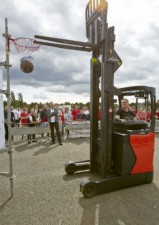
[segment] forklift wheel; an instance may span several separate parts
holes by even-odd
[[[88,183],[83,184],[85,183],[82,184],[81,182],[81,189],[80,187],[82,194],[83,194],[85,198],[89,198],[95,196],[96,195],[97,187],[95,183],[93,182],[86,182]]]
[[[65,170],[67,174],[72,175],[75,173],[76,164],[74,162],[68,161],[70,162],[65,163]]]

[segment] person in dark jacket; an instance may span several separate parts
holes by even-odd
[[[5,131],[5,140],[8,141],[9,134],[8,127],[8,106],[6,106],[4,110],[4,117],[5,123],[4,121]],[[11,127],[14,127],[15,123],[15,118],[13,110],[12,112],[13,108],[13,107],[11,107]],[[12,138],[13,140],[13,137]]]
[[[86,121],[86,114],[84,114],[83,108],[82,110],[81,108],[80,113],[77,114],[77,116],[76,120],[79,121]]]
[[[59,113],[58,109],[54,107],[54,103],[52,101],[50,104],[50,107],[48,111],[48,121],[50,126],[51,134],[52,141],[51,144],[55,144],[55,141],[54,128],[56,129],[56,133],[58,138],[59,145],[62,145],[61,137],[59,129],[59,116],[62,116]]]
[[[115,118],[120,120],[121,122],[125,122],[131,120],[136,120],[136,118],[133,111],[130,110],[129,103],[128,99],[122,99],[122,105],[121,109],[118,110],[115,114]]]

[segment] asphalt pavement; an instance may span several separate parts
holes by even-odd
[[[80,190],[80,182],[84,179],[94,176],[89,172],[83,172],[72,175],[67,175],[64,169],[64,165],[68,160],[75,161],[88,160],[90,155],[89,144],[89,138],[67,139],[62,146],[56,145],[50,145],[50,140],[45,139],[28,145],[27,140],[15,139],[13,143],[14,152],[13,153],[13,167],[16,178],[14,180],[14,194],[13,198],[9,199],[10,195],[10,182],[8,178],[0,176],[0,225],[159,225],[159,138],[159,134],[156,134],[154,166],[154,179],[152,183],[133,187],[99,195],[92,198],[84,198]],[[8,152],[0,153],[0,172],[7,172],[9,168]]]

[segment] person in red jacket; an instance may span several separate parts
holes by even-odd
[[[28,126],[28,116],[29,118],[28,109],[27,108],[23,108],[23,110],[20,115],[21,121],[21,126],[23,127],[24,126]]]
[[[27,108],[23,108],[23,110],[20,115],[20,119],[22,119],[20,121],[21,127],[27,127],[28,125],[28,116],[29,118],[28,109]],[[24,136],[25,135],[22,135],[22,141]],[[29,139],[29,136],[28,137]]]
[[[159,120],[159,108],[157,108],[156,111],[156,119]]]
[[[71,115],[72,113],[73,119],[74,120],[78,119],[77,118],[77,114],[81,113],[80,112],[79,108],[78,110],[78,105],[75,105],[75,108],[73,109]]]
[[[147,115],[147,117],[146,122],[150,122],[151,120],[151,110],[149,108],[146,115]]]
[[[137,120],[146,120],[147,116],[146,112],[144,111],[143,107],[140,107],[137,113],[136,112],[136,116]]]

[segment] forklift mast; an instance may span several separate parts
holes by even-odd
[[[114,49],[115,36],[114,31],[114,27],[108,27],[107,18],[108,5],[107,1],[103,0],[100,1],[90,0],[86,8],[86,33],[89,43],[94,44],[98,46],[98,48],[94,49],[92,53],[91,68],[91,115],[90,138],[90,149],[91,171],[94,172],[98,171],[103,178],[111,172],[112,164],[112,132],[113,114],[114,94],[118,95],[120,93],[118,89],[114,87],[114,74],[119,67],[121,66],[122,62],[118,55]],[[99,103],[101,97],[101,123],[100,136],[99,134],[98,121],[98,117]],[[98,150],[98,146],[100,146],[100,158],[101,159],[97,160],[96,157]],[[100,78],[101,80],[101,86],[99,90],[99,88]],[[99,163],[96,161],[101,161]]]

